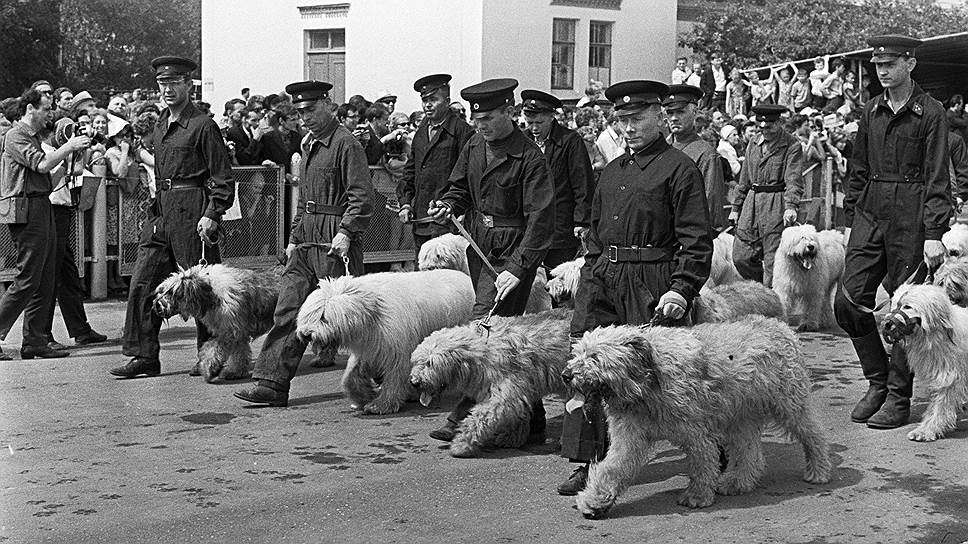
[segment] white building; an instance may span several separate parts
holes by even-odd
[[[218,114],[224,101],[239,96],[241,88],[249,87],[254,95],[281,92],[287,83],[314,78],[334,83],[333,100],[341,102],[355,93],[372,100],[385,88],[398,96],[398,111],[419,110],[419,99],[411,83],[423,75],[440,72],[453,74],[452,97],[459,100],[459,89],[488,78],[515,77],[523,88],[546,89],[563,99],[579,99],[591,77],[607,84],[628,79],[667,80],[676,54],[676,0],[272,0],[203,0],[202,5],[202,94]]]

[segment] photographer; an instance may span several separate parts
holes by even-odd
[[[366,124],[361,123],[361,118],[359,110],[352,104],[348,103],[344,103],[337,108],[337,118],[339,123],[352,133],[355,138],[365,149],[371,136]]]
[[[0,339],[5,339],[20,314],[24,312],[24,337],[20,355],[25,359],[67,357],[67,351],[53,350],[48,346],[47,327],[47,312],[54,294],[56,230],[49,196],[53,188],[50,172],[71,153],[89,148],[90,140],[87,136],[75,136],[51,153],[44,153],[37,133],[43,129],[51,115],[52,98],[32,88],[24,92],[19,99],[17,114],[21,117],[4,136],[0,164],[0,198],[6,199],[23,198],[26,206],[26,220],[20,223],[17,218],[7,218],[8,227],[17,251],[18,275],[0,299]]]

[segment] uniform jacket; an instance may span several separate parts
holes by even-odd
[[[893,112],[884,94],[875,97],[864,107],[855,140],[844,204],[847,226],[851,225],[856,215],[862,213],[875,220],[889,219],[895,216],[907,215],[923,223],[924,239],[939,240],[947,229],[952,210],[950,202],[950,184],[948,168],[948,133],[943,106],[924,92],[916,83],[912,95],[908,101],[897,113]]]
[[[479,134],[473,135],[461,151],[458,161],[449,179],[449,186],[441,201],[450,206],[455,216],[467,213],[464,223],[493,266],[502,266],[518,278],[536,269],[543,259],[549,247],[554,229],[554,186],[547,169],[545,157],[537,146],[515,127],[510,136],[500,142],[496,142],[494,159],[487,165],[484,138]],[[483,225],[481,214],[503,218],[524,220],[525,228],[489,227]]]
[[[590,268],[610,245],[621,247],[649,247],[675,249],[674,258],[677,264],[672,274],[670,289],[680,294],[688,301],[694,298],[709,275],[712,250],[712,240],[702,175],[695,164],[687,155],[671,147],[662,137],[648,147],[633,155],[627,154],[609,163],[603,171],[596,189],[591,211],[591,222],[585,266]]]
[[[963,139],[957,132],[953,130],[948,133],[950,158],[949,169],[949,176],[953,196],[968,202],[968,149]]]
[[[556,121],[552,121],[552,128],[546,141],[544,153],[548,162],[548,167],[555,187],[555,223],[554,236],[550,247],[554,249],[576,247],[578,242],[574,235],[574,226],[589,226],[591,201],[593,197],[595,184],[592,168],[583,140],[577,132],[565,128]]]
[[[672,146],[686,154],[697,166],[704,178],[704,186],[710,218],[710,226],[715,229],[720,229],[726,226],[727,213],[724,207],[727,203],[723,167],[723,163],[717,150],[695,133],[693,133],[680,139],[673,141]]]
[[[420,219],[426,217],[430,202],[439,199],[447,187],[449,179],[462,149],[474,132],[472,128],[450,110],[431,141],[428,131],[430,124],[430,118],[426,116],[414,135],[411,145],[411,149],[404,167],[403,177],[397,188],[398,201],[402,205],[411,205],[413,219]],[[414,225],[414,232],[420,235],[430,235],[441,234],[450,230],[444,225],[430,223]]]
[[[732,210],[739,212],[747,198],[753,186],[770,186],[783,185],[786,189],[782,192],[786,209],[797,210],[803,193],[802,160],[802,146],[797,138],[783,131],[778,138],[772,142],[768,142],[761,136],[749,143],[745,154],[744,165],[741,171]]]
[[[373,213],[374,192],[363,148],[350,132],[338,123],[335,116],[322,132],[322,137],[318,139],[310,133],[302,141],[302,155],[298,212],[293,219],[290,240],[291,244],[328,244],[338,232],[342,232],[357,243],[369,224]],[[304,213],[310,200],[316,205],[335,206],[342,209],[341,215],[334,214]]]
[[[260,165],[262,158],[262,145],[260,140],[256,140],[250,137],[246,131],[240,126],[233,126],[226,131],[226,139],[235,144],[235,156],[240,166],[249,166]]]

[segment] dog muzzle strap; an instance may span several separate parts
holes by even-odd
[[[884,338],[887,342],[892,344],[902,341],[904,337],[913,334],[920,325],[920,319],[916,317],[912,317],[908,315],[902,310],[897,310],[890,313],[885,316],[883,326],[883,334]]]

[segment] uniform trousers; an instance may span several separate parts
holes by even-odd
[[[776,251],[780,243],[783,229],[784,197],[783,192],[765,193],[755,193],[750,190],[743,205],[737,225],[733,248],[733,260],[737,270],[744,279],[761,282],[767,287],[772,287],[774,261]]]
[[[51,203],[46,195],[27,198],[27,222],[22,224],[9,224],[8,228],[16,249],[17,259],[17,274],[13,282],[0,299],[0,339],[5,339],[20,314],[24,313],[24,346],[38,347],[47,346],[47,313],[54,296],[55,250],[56,231]]]

